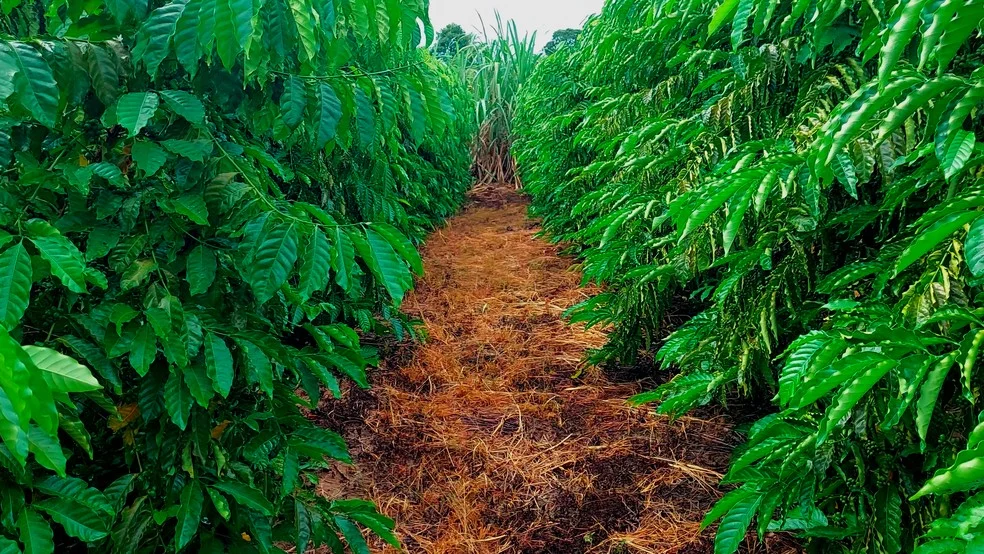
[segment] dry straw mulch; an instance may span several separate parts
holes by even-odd
[[[583,366],[584,351],[604,344],[604,332],[567,325],[561,312],[592,293],[579,287],[580,277],[555,247],[535,237],[537,226],[526,218],[526,206],[512,186],[484,186],[473,191],[473,205],[432,236],[423,250],[427,273],[405,303],[405,311],[423,321],[429,338],[424,345],[400,347],[374,376],[371,392],[352,391],[345,402],[329,402],[317,415],[327,426],[343,429],[357,464],[339,467],[324,475],[321,486],[326,496],[369,498],[396,521],[407,553],[711,553],[711,534],[698,532],[699,520],[720,494],[716,487],[736,438],[723,418],[668,420],[624,403],[641,385],[611,382],[600,370]],[[789,552],[780,546],[755,546],[749,541],[750,551]]]

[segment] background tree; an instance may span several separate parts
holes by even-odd
[[[563,46],[572,46],[576,43],[577,39],[581,33],[581,29],[567,28],[569,29],[562,29],[554,32],[550,41],[545,46],[543,51],[545,55],[551,55]]]
[[[461,49],[474,43],[475,39],[474,35],[466,32],[459,24],[453,23],[444,27],[438,34],[433,50],[434,55],[443,60],[448,60],[454,57]]]

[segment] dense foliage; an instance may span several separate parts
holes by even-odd
[[[338,397],[341,377],[367,387],[365,370],[375,353],[360,343],[360,332],[406,334],[411,329],[396,309],[421,264],[413,243],[457,207],[468,184],[471,99],[455,77],[417,45],[431,40],[426,0],[3,0],[0,21],[0,516],[0,552],[44,553],[89,550],[97,552],[271,552],[287,541],[301,553],[314,546],[368,553],[363,527],[396,545],[391,522],[362,500],[324,498],[314,492],[320,467],[349,458],[341,436],[309,423],[299,408],[317,406],[324,388]]]
[[[984,374],[978,359],[984,336],[984,194],[981,103],[984,94],[981,0],[878,0],[850,2],[819,0],[610,0],[599,17],[589,22],[576,47],[543,59],[521,95],[515,151],[534,210],[555,240],[573,243],[583,258],[586,278],[604,285],[605,291],[572,311],[573,320],[614,326],[610,343],[597,357],[633,363],[640,351],[652,351],[661,365],[680,369],[675,380],[634,400],[659,403],[659,411],[674,415],[735,393],[774,402],[777,412],[753,424],[724,481],[737,485],[707,517],[708,524],[719,519],[715,552],[734,552],[750,529],[796,531],[817,552],[977,552],[984,546],[984,422],[979,397]],[[666,339],[667,320],[684,322]]]

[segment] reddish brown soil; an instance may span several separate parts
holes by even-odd
[[[593,292],[579,287],[580,277],[554,246],[534,237],[538,227],[526,218],[526,207],[520,196],[506,186],[478,188],[472,205],[432,236],[423,250],[427,273],[405,304],[404,311],[423,321],[428,337],[426,344],[397,346],[374,377],[372,391],[351,391],[344,402],[328,401],[316,417],[345,434],[357,464],[326,472],[321,486],[325,495],[369,498],[396,522],[407,553],[712,553],[712,534],[699,532],[700,518],[721,494],[716,487],[737,438],[722,417],[685,418],[672,422],[645,409],[629,407],[624,400],[641,389],[640,383],[618,383],[582,361],[587,350],[604,344],[604,332],[567,325],[561,313]],[[748,541],[748,552],[793,552],[774,537],[763,546]]]

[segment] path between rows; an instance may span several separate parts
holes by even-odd
[[[424,345],[399,347],[387,356],[369,392],[351,391],[347,401],[330,403],[317,415],[327,426],[344,431],[356,464],[337,467],[323,477],[321,486],[325,495],[369,498],[396,522],[407,553],[711,553],[710,535],[698,533],[699,520],[720,494],[714,489],[736,439],[722,419],[684,418],[673,423],[624,402],[640,385],[613,382],[599,370],[582,366],[584,353],[604,342],[604,332],[566,325],[562,311],[587,297],[570,260],[559,255],[557,248],[534,236],[538,226],[527,219],[525,202],[511,187],[476,188],[471,205],[430,238],[422,251],[427,273],[405,303],[404,311],[424,322],[428,339]]]

